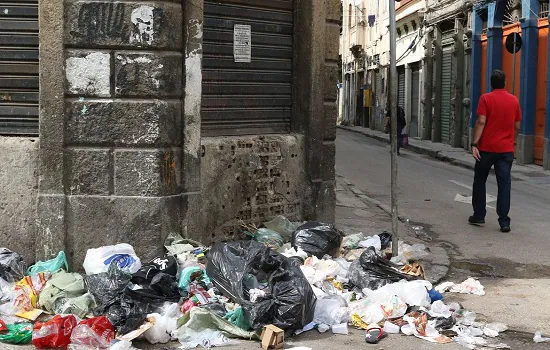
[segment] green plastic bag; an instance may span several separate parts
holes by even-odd
[[[277,251],[279,250],[284,243],[284,241],[280,234],[272,230],[265,228],[259,228],[255,233],[251,233],[247,231],[244,233],[254,238],[258,242],[263,244]]]
[[[231,312],[228,312],[223,318],[238,327],[246,331],[252,330],[251,329],[248,319],[245,317],[244,310],[243,311],[242,307],[238,307],[238,308]]]
[[[178,285],[179,290],[187,291],[187,288],[192,281],[191,280],[192,276],[202,271],[202,274],[200,278],[202,282],[206,284],[208,286],[211,282],[210,278],[207,276],[206,271],[201,268],[197,266],[192,266],[185,268],[181,273]]]
[[[32,337],[33,325],[30,323],[21,323],[17,324],[7,324],[8,331],[0,333],[0,342],[8,343],[13,344],[27,344],[32,341]]]
[[[38,261],[35,265],[31,266],[27,269],[27,274],[31,276],[37,274],[41,272],[48,272],[55,273],[62,269],[63,265],[68,272],[68,265],[65,253],[64,251],[60,251],[56,258],[46,261]]]
[[[248,331],[236,326],[213,312],[204,308],[199,307],[194,307],[177,321],[178,330],[175,332],[178,339],[185,338],[190,333],[200,332],[206,329],[218,330],[227,337],[232,338],[251,339],[260,339],[261,330],[258,332],[252,331]]]
[[[95,307],[95,303],[91,295],[84,295],[87,291],[83,277],[77,273],[68,273],[62,270],[53,275],[40,294],[39,299],[39,303],[41,308],[51,313],[58,314],[74,314],[82,318],[89,312],[89,310]]]

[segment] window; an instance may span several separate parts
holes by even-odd
[[[352,6],[353,5],[349,4],[348,15],[348,27],[351,28],[352,24]]]

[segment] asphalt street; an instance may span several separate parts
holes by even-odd
[[[470,195],[474,172],[407,151],[402,151],[398,162],[399,182],[398,201],[400,214],[410,221],[410,225],[424,233],[428,245],[445,245],[451,258],[451,271],[446,279],[457,283],[469,276],[478,277],[488,290],[484,297],[462,296],[455,297],[466,306],[493,321],[500,321],[508,324],[512,329],[521,333],[529,348],[539,348],[528,340],[538,328],[545,333],[549,333],[548,314],[546,291],[550,283],[550,179],[546,177],[531,178],[525,181],[512,181],[512,233],[500,233],[495,211],[497,188],[494,175],[490,176],[488,183],[488,214],[485,227],[468,226],[467,221],[472,212]],[[390,205],[390,150],[388,145],[359,134],[338,129],[337,146],[337,173],[347,179],[363,192],[386,205]]]
[[[399,179],[398,201],[400,212],[412,221],[424,224],[434,240],[442,240],[450,243],[456,259],[489,263],[493,264],[497,274],[519,277],[538,277],[536,273],[549,269],[539,265],[550,265],[550,178],[534,178],[527,181],[514,181],[512,185],[512,206],[510,215],[512,219],[512,232],[508,234],[500,233],[495,210],[497,189],[494,175],[490,176],[488,183],[488,213],[486,226],[482,228],[468,225],[467,220],[472,213],[472,209],[469,203],[473,178],[473,171],[454,166],[420,155],[403,151],[398,163]],[[337,148],[337,173],[343,176],[368,195],[386,204],[390,205],[390,159],[389,146],[361,135],[338,129]],[[513,271],[507,271],[520,266],[527,275],[519,275]]]

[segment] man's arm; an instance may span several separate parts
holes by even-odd
[[[484,115],[478,115],[474,129],[473,144],[478,144],[483,133],[486,123],[486,116]],[[480,161],[480,155],[477,146],[473,146],[472,149],[472,154],[476,160]]]
[[[521,122],[520,121],[516,121],[515,124],[515,132],[514,143],[518,142],[517,141],[517,138],[519,134],[521,126]]]

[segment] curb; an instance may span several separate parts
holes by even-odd
[[[422,259],[424,263],[424,268],[427,280],[434,285],[438,284],[446,278],[450,269],[450,257],[446,249],[440,245],[427,248],[430,250],[430,256]],[[348,188],[357,198],[376,206],[379,208],[391,217],[391,207],[365,194],[352,183],[344,177],[340,176],[343,180]],[[408,220],[405,215],[399,215],[398,220],[408,226]]]
[[[430,148],[416,145],[409,144],[405,149],[414,153],[426,155],[434,159],[459,167],[470,170],[475,170],[475,165],[471,163],[455,158],[450,157]],[[356,129],[352,127],[337,125],[337,128],[355,133],[360,134],[365,136],[387,144],[390,144],[389,138],[384,135],[372,134]],[[514,175],[512,172],[511,177],[512,179],[518,181],[524,181],[526,180],[525,176],[519,175]],[[494,174],[494,169],[492,168],[490,172],[492,174]]]

